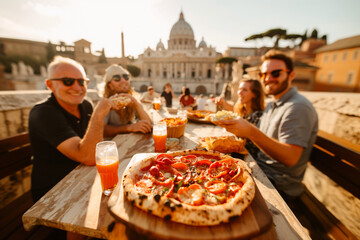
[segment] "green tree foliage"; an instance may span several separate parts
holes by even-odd
[[[138,66],[132,65],[127,65],[126,67],[127,69],[133,77],[135,77],[139,76],[141,71],[140,68],[136,67]]]
[[[308,39],[307,34],[307,29],[303,35],[299,34],[287,34],[287,29],[275,28],[269,30],[262,33],[252,35],[246,38],[245,37],[245,41],[253,40],[262,39],[266,37],[273,39],[274,43],[274,48],[278,48],[279,42],[280,39],[287,40],[291,41],[295,46],[295,42],[297,39],[301,39],[300,45],[306,40]],[[318,33],[316,29],[314,29],[311,34],[311,38],[315,38],[318,39]],[[325,34],[322,38],[322,40],[325,35],[325,39],[326,39],[326,35]]]
[[[222,57],[218,59],[217,58],[216,63],[231,63],[235,61],[237,61],[237,59],[233,57]]]
[[[53,44],[52,45],[51,41],[49,41],[47,47],[46,46],[47,54],[47,62],[51,62],[53,59],[55,55],[55,52]]]
[[[47,65],[46,61],[41,61],[31,56],[21,55],[10,55],[6,56],[4,55],[0,55],[0,62],[4,65],[5,69],[5,72],[10,73],[11,73],[11,63],[13,63],[17,64],[21,61],[24,62],[25,65],[27,65],[31,66],[34,71],[34,74],[40,74],[40,66],[44,65],[45,66]]]
[[[100,54],[98,62],[101,63],[107,63],[107,58],[106,60],[105,52],[104,48],[102,48],[101,55]]]
[[[318,31],[315,29],[314,29],[311,34],[310,38],[318,39]]]

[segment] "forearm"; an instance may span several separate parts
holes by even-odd
[[[127,125],[122,125],[118,126],[114,125],[105,125],[104,128],[104,137],[106,138],[113,137],[118,134],[123,133],[127,133],[131,132],[131,124],[125,124]]]
[[[297,163],[302,153],[303,149],[302,147],[295,145],[288,144],[279,142],[275,139],[271,138],[267,136],[263,133],[256,127],[252,126],[250,137],[250,140],[254,143],[264,152],[270,157],[284,164],[285,166],[290,167]]]
[[[103,140],[104,118],[103,116],[93,114],[89,122],[88,128],[82,140],[80,141],[79,146],[79,151],[81,158],[77,161],[81,162],[86,165],[95,165],[95,152],[96,144],[101,141]]]
[[[233,111],[233,105],[230,104],[225,101],[224,100],[221,106],[223,110],[232,111]]]

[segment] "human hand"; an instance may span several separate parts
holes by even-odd
[[[98,103],[95,108],[93,114],[100,115],[104,117],[108,114],[111,108],[113,108],[113,104],[110,100],[106,98],[102,98]]]
[[[216,121],[216,125],[217,125],[224,128],[229,132],[233,133],[234,134],[238,137],[247,138],[251,135],[251,130],[254,126],[247,121],[241,118],[237,119]]]
[[[152,128],[152,125],[150,121],[146,120],[139,120],[137,123],[131,124],[131,132],[140,132],[146,134],[144,133],[148,133],[151,132]]]
[[[214,102],[216,105],[221,107],[223,104],[225,100],[224,99],[220,97],[216,97],[214,100]]]

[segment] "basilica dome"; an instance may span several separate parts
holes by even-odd
[[[190,39],[194,40],[194,34],[191,26],[184,20],[184,16],[182,12],[181,11],[179,19],[173,26],[170,32],[170,40],[175,39]]]

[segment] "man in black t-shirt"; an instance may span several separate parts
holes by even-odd
[[[162,96],[165,100],[166,102],[166,107],[172,107],[172,98],[175,98],[176,97],[173,91],[170,83],[166,83],[168,84],[165,84],[165,88],[161,95],[161,98]]]
[[[52,91],[51,97],[35,105],[30,112],[29,121],[29,134],[34,157],[32,174],[31,179],[31,190],[34,201],[38,200],[58,182],[71,171],[80,163],[88,165],[95,165],[95,145],[103,139],[104,118],[111,108],[111,103],[106,99],[102,99],[93,111],[93,105],[88,101],[84,99],[86,95],[88,81],[83,67],[78,63],[71,59],[57,56],[48,68],[48,78],[45,85]]]

